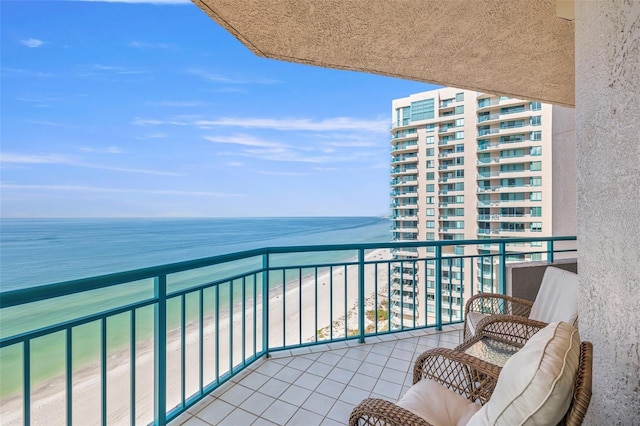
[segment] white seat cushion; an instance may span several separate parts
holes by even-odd
[[[467,313],[466,322],[470,332],[471,332],[471,336],[474,336],[477,325],[480,321],[488,316],[487,314],[477,313],[479,312],[477,312],[472,311]]]
[[[461,395],[430,379],[423,379],[411,387],[397,403],[398,406],[408,410],[432,424],[436,426],[459,426],[466,425],[471,417],[482,407],[479,404],[473,403]]]
[[[495,389],[490,399],[469,421],[468,425],[520,425],[524,424],[537,425],[556,425],[564,416],[571,402],[575,377],[579,362],[580,340],[577,328],[563,322],[558,322],[550,324],[534,335],[519,352],[512,356],[502,369]]]
[[[547,267],[537,296],[530,312],[529,318],[535,320],[547,323],[562,321],[577,326],[578,310],[577,304],[578,290],[578,277],[575,273],[554,267]]]

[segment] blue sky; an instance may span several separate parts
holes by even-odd
[[[389,207],[389,129],[391,122],[391,100],[436,87],[427,84],[365,74],[286,63],[257,57],[191,3],[163,4],[147,2],[41,1],[1,1],[1,213],[3,217],[244,217],[267,216],[351,216],[388,214]]]

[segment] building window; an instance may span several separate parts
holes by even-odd
[[[539,102],[530,102],[530,110],[534,111],[538,111],[541,110],[541,103]]]
[[[530,177],[529,182],[530,180],[530,186],[534,186],[537,187],[541,186],[541,182],[542,178],[540,177]]]
[[[434,168],[434,161],[432,160],[427,160],[426,163],[426,168]]]
[[[459,144],[455,146],[455,152],[459,153],[464,152],[464,144]]]
[[[531,147],[530,148],[530,155],[533,156],[541,156],[542,147],[540,146],[533,146]]]
[[[461,93],[457,93],[455,97],[456,102],[460,102],[464,100],[464,94],[462,91]]]
[[[426,144],[434,144],[434,136],[427,136],[426,139]]]
[[[541,171],[542,166],[542,162],[541,161],[537,161],[535,162],[531,162],[530,165],[530,171]]]
[[[524,120],[510,120],[512,121],[508,121],[502,122],[500,124],[500,129],[506,129],[522,127],[524,126]]]
[[[428,172],[426,175],[426,180],[434,180],[434,172]]]
[[[464,131],[459,131],[455,132],[455,139],[458,140],[464,139]]]
[[[530,207],[530,216],[535,217],[541,217],[542,215],[542,207]]]
[[[435,128],[435,124],[427,124],[426,127],[426,131],[429,132],[433,132]]]
[[[427,184],[426,187],[426,191],[429,192],[434,192],[434,184]]]
[[[542,230],[542,222],[532,222],[530,226],[531,233],[532,232],[541,232]]]
[[[542,192],[531,192],[530,195],[530,200],[533,201],[541,201],[542,199]]]
[[[456,170],[455,173],[455,177],[458,178],[464,178],[464,170]]]
[[[524,193],[517,192],[519,193],[501,193],[500,196],[500,200],[503,201],[522,201],[526,198]]]
[[[434,99],[427,99],[424,100],[412,102],[410,107],[411,111],[411,121],[416,121],[430,119],[434,119]]]
[[[433,229],[435,226],[435,222],[433,221],[426,221],[426,228],[431,229]]]
[[[508,114],[524,112],[525,108],[524,104],[519,106],[502,107],[500,110],[500,114]]]
[[[402,125],[406,125],[410,124],[410,119],[411,121],[410,114],[410,107],[403,107],[402,110]]]
[[[464,107],[462,104],[461,106],[457,106],[456,105],[454,114],[463,114],[464,112]]]
[[[455,120],[455,127],[460,127],[464,126],[464,118],[460,118]]]
[[[464,203],[464,196],[462,195],[458,195],[456,196],[455,197],[455,203],[461,204]]]
[[[429,208],[430,209],[426,209],[426,215],[429,216],[434,216],[435,214],[435,209]]]
[[[426,199],[426,204],[434,204],[434,197],[432,196],[427,196]]]
[[[541,140],[541,131],[533,131],[531,132],[530,133],[530,140],[534,141],[538,141]]]
[[[524,171],[524,164],[502,164],[504,165],[500,165],[500,172],[520,172]]]
[[[433,156],[434,154],[434,148],[429,148],[427,149],[426,150],[426,155],[429,156]]]
[[[530,125],[533,126],[540,126],[541,124],[541,116],[533,116],[531,117],[530,118]]]

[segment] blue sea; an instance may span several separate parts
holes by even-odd
[[[89,277],[263,247],[276,246],[378,242],[389,241],[389,219],[374,217],[308,217],[302,218],[273,218],[141,219],[0,219],[0,290],[5,291]]]
[[[389,242],[389,219],[370,217],[317,218],[169,219],[1,219],[0,224],[0,290],[6,291],[119,272],[264,247],[352,243]],[[63,301],[51,300],[7,309],[1,312],[0,336],[7,336],[100,311],[110,306],[118,306],[129,303],[145,291],[151,296],[151,286],[133,282],[115,291],[104,289],[66,297]],[[39,382],[55,376],[63,370],[65,349],[63,335],[38,338],[32,346],[32,377]],[[11,395],[20,388],[21,352],[19,344],[0,350],[0,397]],[[127,344],[128,317],[118,316],[109,321],[108,347],[111,352]],[[307,253],[295,260],[301,264],[347,260],[355,252]],[[77,345],[73,355],[74,366],[80,366],[97,358],[99,344]],[[93,341],[99,333],[96,323],[74,328],[74,341]],[[143,309],[139,316],[138,334],[141,339],[152,335],[151,309]],[[183,285],[200,279],[196,270],[178,274]],[[168,326],[177,326],[179,310],[169,309]],[[197,312],[188,305],[189,312]]]

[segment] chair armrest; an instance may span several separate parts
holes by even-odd
[[[465,314],[472,311],[487,314],[499,314],[523,316],[528,318],[533,302],[528,300],[494,293],[480,293],[471,297],[467,302],[465,306]]]
[[[433,426],[420,417],[405,409],[385,400],[372,398],[367,398],[362,401],[352,410],[349,420],[349,426],[378,425],[396,425],[401,426],[405,425],[426,426]]]
[[[433,380],[451,390],[474,402],[478,400],[483,404],[488,401],[495,387],[501,368],[465,353],[453,349],[437,348],[422,353],[417,359],[414,365],[413,380],[414,385],[420,380],[426,378]]]
[[[491,315],[481,320],[476,327],[476,336],[481,336],[488,337],[492,339],[499,340],[518,346],[524,346],[529,339],[548,324],[546,323],[519,316],[509,315]]]

